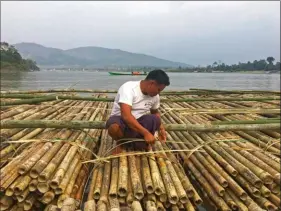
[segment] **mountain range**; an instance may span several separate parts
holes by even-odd
[[[186,67],[191,66],[184,63],[171,61],[144,54],[134,53],[129,52],[117,49],[112,49],[92,46],[75,48],[64,50],[56,48],[46,47],[42,45],[34,43],[26,43],[22,43],[14,44],[15,47],[22,56],[22,58],[35,60],[38,66],[45,67],[156,67],[160,68],[169,67]]]

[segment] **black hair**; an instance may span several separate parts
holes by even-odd
[[[169,78],[167,74],[163,70],[159,69],[155,69],[155,70],[150,71],[146,77],[145,80],[154,80],[159,84],[163,84],[167,86],[171,85],[170,84]]]

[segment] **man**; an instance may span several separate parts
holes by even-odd
[[[145,140],[145,142],[135,142],[128,144],[137,150],[147,150],[149,145],[155,142],[154,132],[158,131],[160,140],[165,142],[166,138],[166,131],[161,123],[160,114],[158,110],[160,106],[160,100],[159,93],[164,90],[164,88],[170,84],[168,75],[163,70],[157,69],[148,73],[147,77],[143,80],[139,81],[129,81],[123,84],[119,89],[114,101],[111,115],[106,123],[106,127],[110,136],[117,141],[123,138],[141,138]],[[120,153],[121,148],[117,146],[115,153]],[[120,144],[120,141],[116,143]]]

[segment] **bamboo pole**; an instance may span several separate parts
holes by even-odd
[[[111,172],[111,161],[110,161],[106,163],[105,162],[104,170],[104,174],[102,184],[100,198],[99,198],[100,200],[105,202],[106,203],[108,199],[108,193],[110,186],[111,176],[110,178]],[[107,150],[110,149],[111,144],[112,146],[112,141],[111,139],[107,141]],[[106,132],[105,138],[107,139],[107,134]]]
[[[280,109],[278,108],[265,109],[257,108],[247,108],[243,109],[239,108],[233,108],[223,109],[225,108],[211,109],[210,108],[206,109],[199,108],[199,109],[180,108],[171,108],[171,110],[175,111],[179,111],[181,115],[198,115],[207,114],[212,115],[217,114],[221,114],[225,115],[226,114],[280,114]],[[167,112],[169,112],[169,109],[167,109]]]
[[[117,198],[118,194],[117,195],[118,182],[119,166],[119,160],[120,159],[117,158],[113,159],[111,163],[112,165],[111,175],[111,179],[109,193],[109,197],[112,198]],[[113,144],[113,148],[116,147],[116,141],[114,141]]]
[[[149,164],[146,156],[144,155],[142,155],[141,158],[141,167],[142,165],[141,171],[144,184],[145,189],[148,194],[151,194],[155,192],[151,176]]]
[[[170,160],[168,159],[166,159],[166,164],[170,175],[174,185],[177,192],[178,198],[179,196],[179,201],[184,204],[188,202],[188,198],[180,180],[178,177],[176,172]],[[156,149],[160,150],[164,150],[162,146],[158,140],[155,144]],[[164,157],[167,158],[167,156],[165,152],[163,152]]]
[[[1,106],[19,105],[24,104],[33,104],[50,101],[59,100],[74,100],[91,101],[112,102],[114,101],[114,98],[102,98],[84,97],[74,96],[54,95],[50,95],[48,96],[47,96],[35,98],[20,100],[4,102],[1,102]],[[280,100],[280,97],[268,97],[266,98],[191,98],[173,99],[175,100],[169,99],[161,99],[162,102],[189,102],[208,101],[217,101],[215,102],[222,101],[252,101],[263,102],[275,100]]]
[[[248,196],[247,195],[239,185],[230,177],[227,174],[212,158],[205,153],[204,156],[205,157],[212,163],[224,178],[228,180],[227,181],[229,185],[240,197],[240,198],[244,199]],[[185,143],[188,144],[193,148],[192,144],[191,146],[190,144],[192,143],[196,144],[195,138],[194,140],[192,137],[193,136],[188,135],[187,132],[183,132],[183,133],[189,140]],[[205,150],[209,149],[208,152],[215,152],[213,151],[207,146],[206,146]],[[200,138],[199,136],[196,136],[198,141],[200,140],[203,142]],[[174,146],[177,147],[177,144],[175,143],[170,143]],[[167,119],[165,117],[161,117],[166,121],[167,123]],[[221,165],[224,166],[226,169],[227,171],[227,165],[223,165],[225,164]],[[195,155],[199,154],[199,152],[195,152]],[[212,153],[211,153],[213,157],[215,155]],[[183,139],[185,138],[181,137],[182,140],[185,140]],[[183,155],[183,158],[185,158],[185,155]],[[177,133],[178,135],[181,133]],[[230,169],[230,173],[232,172]],[[217,156],[214,157],[218,157],[218,154]],[[174,115],[173,117],[175,117]],[[172,132],[171,134],[173,134]],[[177,138],[176,136],[175,138]],[[195,144],[194,146],[196,146]],[[236,173],[235,175],[237,175]]]
[[[8,120],[6,121],[1,121],[1,127],[6,129],[11,128],[54,128],[61,129],[59,128],[78,129],[84,128],[99,129],[105,129],[105,121],[82,121],[76,120],[72,121],[68,121],[60,120],[62,121],[54,120],[31,120],[33,121],[25,120]],[[280,129],[280,124],[276,123],[269,124],[252,124],[238,125],[197,125],[175,124],[169,124],[163,125],[167,131],[194,131],[198,132],[219,131],[245,131],[249,130],[253,131],[260,130],[266,130],[270,129],[272,130],[276,130]]]
[[[134,196],[137,200],[141,200],[144,196],[144,193],[142,185],[139,174],[138,173],[138,169],[137,171],[136,165],[135,156],[131,155],[133,156],[128,156],[129,171],[131,178],[130,178],[131,180],[132,188]]]
[[[18,114],[22,113],[35,107],[34,105],[28,105],[26,106],[21,106],[13,108],[13,109],[3,113],[1,113],[1,120],[3,120],[9,118],[10,118],[17,115]]]
[[[167,195],[163,180],[160,173],[159,169],[156,162],[156,158],[152,155],[149,155],[148,160],[150,166],[151,176],[152,179],[155,192],[156,195],[159,196],[160,196],[160,200],[163,202],[164,200],[161,199],[165,198],[163,199],[167,198]]]
[[[129,173],[128,162],[128,158],[124,156],[119,158],[119,169],[118,186],[118,196],[123,197],[125,197],[127,195],[128,187]],[[126,151],[126,149],[122,149],[122,152],[125,153]]]
[[[161,94],[165,94],[168,93],[172,95],[174,95],[178,94],[178,93],[187,95],[188,94],[193,94],[200,93],[205,95],[212,94],[279,94],[280,96],[280,91],[259,90],[217,90],[205,89],[191,88],[188,90],[182,90],[180,91],[176,90],[172,90],[161,92]],[[76,92],[81,93],[79,92],[86,93],[117,93],[118,90],[105,90],[97,89],[99,90],[91,89],[51,89],[47,90],[1,90],[1,94],[29,94],[50,93],[55,93],[60,92],[58,93]]]

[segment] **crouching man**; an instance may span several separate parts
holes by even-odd
[[[161,121],[160,112],[159,114],[160,100],[159,93],[164,90],[165,87],[170,85],[169,78],[167,74],[162,70],[156,70],[150,71],[144,80],[136,81],[129,81],[123,84],[119,89],[114,101],[114,103],[110,117],[106,123],[106,127],[110,136],[120,144],[119,139],[128,138],[133,138],[144,139],[145,142],[136,141],[127,144],[135,150],[140,151],[147,150],[150,144],[154,144],[155,140],[154,134],[158,130],[160,141],[166,141],[166,133]],[[117,147],[114,153],[121,153],[121,147]]]

